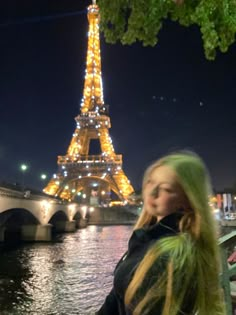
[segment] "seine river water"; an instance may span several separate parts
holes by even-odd
[[[17,315],[71,315],[75,314],[84,315],[89,315],[94,313],[103,302],[106,295],[111,289],[114,267],[127,248],[127,242],[132,231],[132,226],[89,226],[85,229],[81,229],[74,233],[58,235],[54,242],[48,243],[35,243],[23,244],[5,249],[1,249],[0,256],[0,315],[6,315],[10,314]]]

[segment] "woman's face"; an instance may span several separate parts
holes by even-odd
[[[144,209],[151,215],[157,217],[158,222],[164,217],[172,213],[181,208],[186,208],[187,200],[183,191],[180,185],[178,184],[176,176],[173,170],[167,166],[159,166],[153,170],[148,179],[143,192]]]

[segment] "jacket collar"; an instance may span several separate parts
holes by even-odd
[[[141,241],[145,241],[153,239],[157,239],[164,236],[173,235],[177,234],[179,231],[179,222],[182,217],[182,214],[178,212],[169,215],[165,217],[158,222],[152,225],[146,226],[140,229],[135,230],[134,233],[135,234],[137,239]]]

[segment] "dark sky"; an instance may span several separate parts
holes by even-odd
[[[124,169],[135,188],[140,188],[143,172],[150,162],[171,151],[181,149],[192,149],[203,157],[210,171],[214,187],[219,191],[236,183],[236,111],[235,107],[236,57],[236,45],[231,46],[226,54],[218,53],[215,62],[205,60],[201,39],[201,35],[197,27],[185,28],[173,22],[165,22],[160,34],[158,46],[146,48],[139,44],[128,46],[106,44],[102,35],[101,38],[102,70],[105,102],[110,105],[110,114],[112,126],[110,132],[116,153],[123,154]],[[50,176],[57,171],[57,156],[65,154],[76,126],[74,118],[79,114],[82,95],[85,70],[87,43],[87,18],[84,10],[91,1],[72,1],[68,0],[40,1],[33,0],[21,1],[7,1],[0,4],[1,19],[0,34],[0,165],[0,180],[15,182],[21,180],[20,164],[24,162],[30,165],[25,178],[26,184],[39,188],[44,187],[39,178],[42,171]],[[74,16],[37,20],[36,17],[55,16],[77,11],[82,13]]]

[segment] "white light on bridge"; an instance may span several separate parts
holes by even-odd
[[[71,204],[70,206],[69,204],[69,210],[74,211],[75,209],[75,204]]]
[[[50,207],[50,203],[46,200],[42,200],[41,203],[41,205],[43,208],[48,210]]]
[[[74,215],[76,211],[76,205],[75,204],[71,204],[68,206],[69,220],[72,221],[74,216]]]
[[[87,206],[82,206],[81,208],[82,214],[82,218],[85,219],[87,210]]]
[[[42,223],[45,224],[47,223],[48,215],[49,211],[51,207],[51,204],[46,200],[42,200],[41,203],[41,211],[42,219]]]

